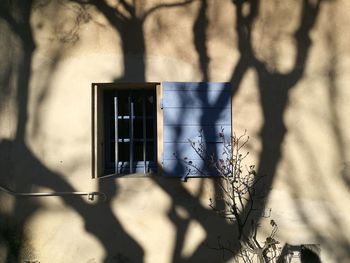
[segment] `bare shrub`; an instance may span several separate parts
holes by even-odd
[[[235,255],[234,262],[241,262],[250,263],[257,262],[261,263],[276,262],[280,253],[279,242],[274,238],[278,227],[274,220],[270,220],[270,224],[272,229],[269,235],[262,241],[257,238],[259,226],[259,219],[263,216],[261,212],[260,201],[266,197],[266,193],[259,193],[257,186],[263,177],[256,172],[255,165],[246,165],[245,160],[249,153],[244,150],[250,137],[245,133],[239,137],[235,134],[228,139],[226,139],[222,130],[219,135],[222,141],[222,147],[219,159],[215,154],[209,152],[202,133],[199,136],[198,141],[188,140],[192,148],[204,163],[206,167],[200,167],[188,158],[182,158],[186,165],[187,176],[195,174],[213,175],[219,177],[216,182],[221,190],[221,194],[214,200],[210,199],[210,207],[218,214],[234,224],[237,228],[238,238],[235,237],[231,247],[223,245],[222,241],[218,237],[218,247],[214,248],[224,251],[229,251]],[[256,221],[254,218],[253,213],[259,213],[260,215]],[[221,202],[224,204],[222,209],[217,204]],[[238,254],[234,247],[238,247]]]

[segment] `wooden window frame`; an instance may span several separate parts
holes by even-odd
[[[101,178],[113,176],[117,177],[132,176],[146,176],[158,174],[158,175],[162,173],[161,161],[162,151],[163,133],[162,129],[163,125],[163,116],[162,111],[159,107],[162,95],[161,87],[160,83],[154,82],[149,82],[147,83],[92,83],[92,92],[91,96],[92,100],[92,121],[92,178]],[[155,117],[156,115],[156,133],[157,137],[156,142],[156,159],[157,173],[145,173],[119,174],[115,173],[109,174],[104,174],[104,148],[103,144],[104,140],[104,112],[103,95],[105,90],[141,90],[143,89],[148,90],[152,89],[155,90],[156,108]]]

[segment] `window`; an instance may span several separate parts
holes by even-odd
[[[92,118],[93,172],[95,178],[107,175],[146,174],[157,174],[167,176],[183,177],[187,170],[182,160],[183,156],[189,158],[199,167],[206,166],[189,145],[188,139],[194,140],[198,139],[199,132],[203,132],[206,146],[215,156],[219,156],[221,140],[218,135],[223,127],[226,136],[230,137],[232,127],[230,87],[229,83],[164,82],[160,83],[141,83],[137,84],[109,83],[92,84]],[[206,175],[197,173],[186,175],[196,177]]]
[[[155,173],[157,170],[157,134],[156,83],[136,84],[123,84],[101,83],[99,84],[93,84],[93,136],[94,152],[93,159],[94,177],[100,177],[105,175],[146,174]]]
[[[103,95],[104,107],[104,138],[106,138],[104,145],[104,174],[110,174],[114,173],[118,174],[147,173],[155,172],[156,168],[156,127],[155,90],[135,89],[129,90],[105,90]]]

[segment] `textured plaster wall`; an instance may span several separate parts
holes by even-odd
[[[2,184],[18,191],[105,191],[109,198],[106,203],[90,202],[83,198],[58,198],[17,199],[0,192],[2,217],[17,224],[24,234],[24,243],[20,250],[21,259],[37,259],[41,262],[182,262],[220,262],[222,254],[207,247],[216,245],[217,236],[229,237],[233,229],[210,210],[208,203],[216,191],[212,179],[191,179],[184,184],[176,179],[146,178],[92,179],[91,164],[91,83],[121,81],[126,74],[123,62],[127,57],[132,69],[139,67],[140,54],[123,54],[123,35],[108,17],[94,6],[74,4],[68,1],[37,1],[31,9],[30,24],[35,44],[30,67],[27,106],[18,103],[17,96],[21,86],[15,81],[19,78],[23,44],[6,20],[0,19],[1,40],[0,50],[1,62],[0,137],[0,175]],[[287,94],[288,98],[282,115],[286,131],[281,146],[266,207],[272,209],[271,217],[279,224],[278,236],[283,243],[298,244],[320,244],[322,262],[345,262],[349,258],[350,214],[349,198],[350,176],[350,137],[346,128],[350,127],[349,82],[350,59],[349,16],[350,3],[346,0],[322,1],[315,24],[310,31],[311,45],[306,56],[303,73]],[[196,22],[205,2],[195,1],[178,6],[165,6],[147,14],[155,6],[173,2],[171,1],[135,1],[135,18],[144,18],[142,26],[144,41],[144,81],[231,81],[235,91],[233,97],[234,127],[238,134],[247,129],[251,139],[248,146],[250,153],[249,161],[261,167],[262,153],[268,157],[274,153],[264,150],[263,138],[274,140],[274,133],[264,138],[262,132],[267,115],[260,88],[262,78],[265,90],[277,83],[282,90],[284,85],[283,77],[300,65],[295,65],[297,49],[295,32],[300,24],[302,1],[261,1],[259,14],[254,22],[250,42],[254,55],[261,65],[248,67],[238,82],[235,76],[242,54],[237,32],[236,9],[230,0],[206,1],[205,19]],[[26,107],[28,115],[24,138],[17,138],[17,118],[20,107]],[[0,261],[5,262],[11,250],[4,235],[0,244]],[[129,20],[129,12],[114,0],[106,2]],[[195,40],[196,23],[204,27],[205,42]],[[139,73],[130,71],[128,80],[140,80]],[[206,73],[201,61],[207,56]],[[243,8],[243,13],[250,13],[248,5]],[[268,231],[269,227],[263,227],[261,232]],[[270,104],[279,103],[272,98]],[[269,114],[275,114],[272,106]],[[6,227],[8,221],[0,221]]]

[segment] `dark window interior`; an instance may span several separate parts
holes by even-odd
[[[103,145],[104,149],[104,174],[113,174],[148,173],[155,172],[156,166],[156,109],[155,90],[143,89],[139,90],[105,90],[103,95],[104,105],[104,141]]]

